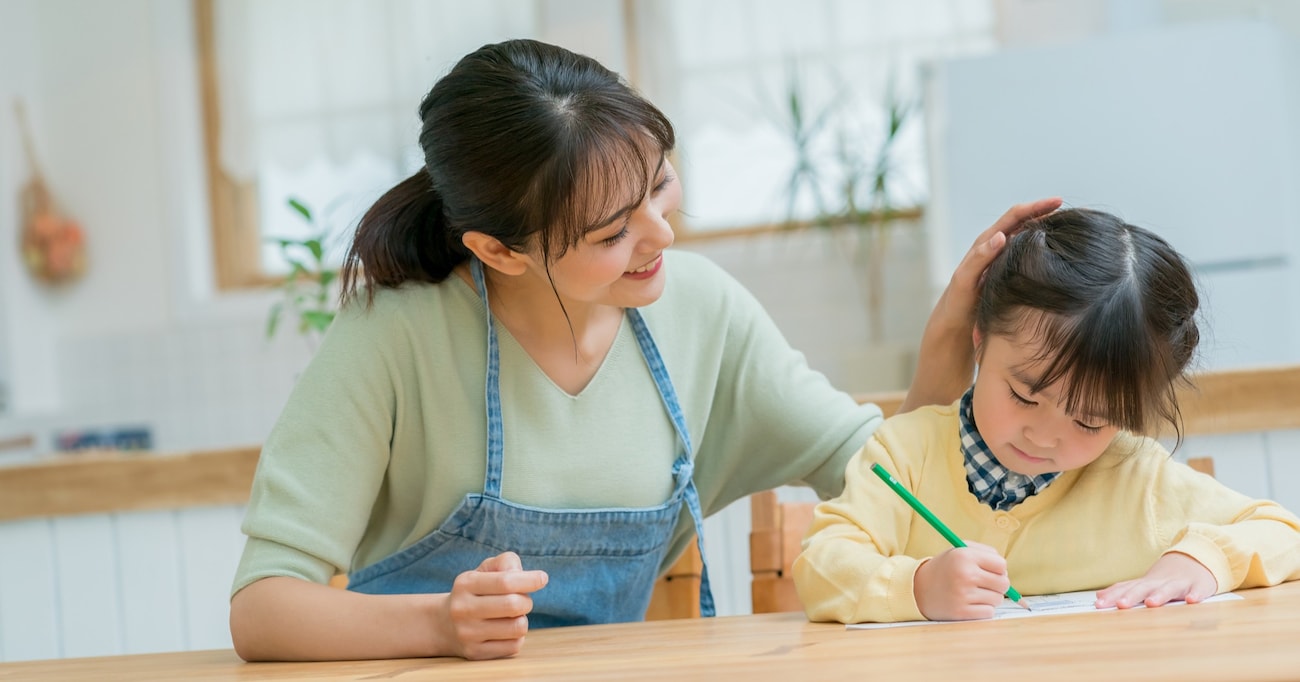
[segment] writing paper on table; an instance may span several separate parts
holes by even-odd
[[[992,620],[1094,612],[1115,610],[1115,608],[1095,609],[1096,591],[1081,591],[1065,593],[1022,597],[1024,602],[1034,610],[1030,611],[1021,608],[1008,599],[996,608]],[[846,629],[875,629],[973,621],[905,621],[889,623],[869,623],[847,624]],[[1243,599],[1240,595],[1225,593],[1205,599],[1202,603]],[[1184,605],[1184,601],[1168,602],[1163,608]],[[1143,605],[1132,608],[1145,608]]]

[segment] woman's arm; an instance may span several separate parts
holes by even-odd
[[[478,659],[509,657],[519,652],[528,628],[527,614],[532,608],[531,594],[547,583],[546,572],[522,570],[518,555],[506,553],[485,560],[478,568],[458,575],[450,593],[430,594],[367,595],[289,577],[268,577],[252,583],[235,594],[231,602],[230,625],[235,651],[247,661],[288,660],[344,660],[450,656]]]
[[[970,385],[974,368],[974,350],[972,338],[973,315],[983,273],[1005,243],[1008,236],[1018,230],[1025,221],[1050,213],[1061,205],[1061,198],[1050,198],[1014,206],[990,227],[981,233],[955,270],[948,285],[935,306],[925,328],[918,355],[916,374],[899,412],[906,412],[926,404],[947,404],[957,399]]]

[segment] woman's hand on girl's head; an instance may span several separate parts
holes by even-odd
[[[513,656],[521,650],[528,627],[527,615],[533,608],[531,594],[547,585],[548,576],[543,570],[524,571],[519,556],[513,552],[506,552],[484,560],[476,569],[462,573],[456,578],[439,616],[440,639],[452,648],[447,653],[469,659],[489,659]]]
[[[1005,559],[993,547],[973,542],[966,547],[950,549],[926,561],[915,571],[913,590],[918,609],[928,620],[970,620],[991,618],[997,606],[1003,602],[1003,596],[1010,586]]]
[[[1025,222],[1055,211],[1062,203],[1061,198],[1050,198],[1013,206],[991,226],[980,234],[955,269],[948,285],[937,302],[927,322],[921,344],[915,377],[900,411],[905,412],[923,405],[952,403],[969,385],[975,369],[972,336],[974,313],[983,274],[1005,244],[1007,237],[1018,231]]]
[[[980,234],[955,269],[948,286],[943,293],[935,310],[936,315],[942,312],[951,316],[951,323],[963,328],[968,337],[979,293],[980,285],[984,273],[1005,244],[1008,237],[1019,231],[1026,222],[1050,213],[1059,208],[1063,202],[1060,198],[1048,198],[1013,206],[992,225]]]
[[[1177,552],[1171,552],[1161,556],[1142,578],[1120,582],[1097,593],[1096,607],[1125,609],[1140,605],[1159,607],[1169,602],[1183,600],[1190,604],[1197,603],[1215,595],[1218,590],[1217,581],[1209,569],[1188,555]]]

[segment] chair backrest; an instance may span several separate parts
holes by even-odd
[[[703,564],[696,542],[690,542],[686,550],[667,572],[656,581],[651,600],[645,616],[645,620],[659,620],[700,617],[699,596]]]
[[[750,495],[752,527],[750,535],[750,559],[752,576],[751,595],[754,614],[803,610],[796,594],[791,572],[792,563],[801,551],[802,537],[811,523],[816,502],[779,502],[775,489]]]

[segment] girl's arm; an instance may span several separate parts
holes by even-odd
[[[485,560],[476,570],[468,571],[457,577],[450,594],[371,595],[356,593],[290,577],[267,577],[252,583],[235,594],[231,603],[230,626],[236,654],[247,661],[292,660],[344,660],[450,656],[478,659],[509,657],[520,651],[528,625],[526,614],[532,609],[531,593],[546,585],[547,575],[541,571],[523,571],[517,554],[507,553]]]
[[[1164,537],[1172,538],[1163,554],[1142,577],[1114,585],[1098,593],[1098,607],[1147,605],[1155,607],[1174,600],[1199,601],[1219,593],[1242,588],[1269,586],[1300,578],[1300,519],[1273,501],[1251,499],[1179,463],[1163,459],[1150,492],[1151,511]]]
[[[1056,210],[1061,204],[1060,198],[1050,198],[1014,206],[980,235],[954,271],[949,284],[937,302],[927,322],[919,350],[916,374],[899,412],[906,412],[926,404],[948,404],[957,399],[970,385],[974,368],[974,351],[972,337],[973,315],[983,273],[1005,243],[1006,237],[1018,230],[1024,222]]]
[[[869,470],[877,461],[907,485],[924,471],[929,438],[923,436],[924,430],[935,428],[933,419],[906,416],[887,421],[849,464],[845,473],[845,488],[842,496],[818,505],[802,551],[791,568],[799,597],[811,621],[865,622],[891,622],[930,619],[956,620],[992,617],[995,606],[1001,604],[1008,580],[1005,560],[991,547],[973,545],[965,548],[936,552],[932,559],[916,552],[910,533],[913,517],[912,509]],[[929,475],[945,476],[942,470]]]

